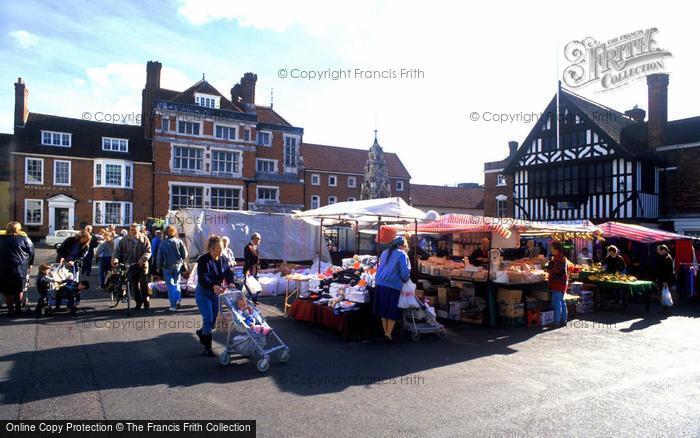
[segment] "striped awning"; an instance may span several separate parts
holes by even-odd
[[[616,237],[643,243],[654,243],[672,240],[691,239],[691,237],[656,229],[649,228],[639,225],[628,224],[610,221],[602,224],[598,226],[605,238]]]
[[[437,233],[441,234],[462,233],[475,233],[494,232],[507,239],[511,234],[510,227],[512,223],[505,222],[498,218],[480,216],[464,214],[448,214],[442,216],[437,220],[432,222],[419,224],[417,225],[418,233]],[[414,232],[415,226],[410,225],[403,227],[395,227],[398,231]]]

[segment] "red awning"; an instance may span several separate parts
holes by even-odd
[[[598,226],[605,238],[613,237],[622,238],[643,243],[652,243],[672,240],[691,239],[691,237],[656,229],[648,228],[643,226],[616,222],[607,222]]]
[[[511,233],[509,223],[502,223],[502,219],[481,216],[462,214],[449,214],[441,216],[437,221],[417,225],[418,233],[437,233],[441,234],[462,233],[473,233],[494,232],[505,238],[509,237]],[[398,230],[409,232],[416,230],[414,226],[409,225],[402,227],[394,227]]]

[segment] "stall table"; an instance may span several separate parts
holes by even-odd
[[[650,311],[651,293],[658,290],[654,282],[642,280],[637,280],[633,282],[610,281],[592,280],[590,279],[590,275],[595,275],[595,273],[581,272],[579,275],[579,281],[585,282],[595,285],[600,291],[602,296],[604,290],[623,290],[628,296],[635,295],[642,295],[645,299],[645,304],[646,312]]]
[[[345,340],[370,338],[380,334],[380,324],[377,317],[373,314],[369,303],[361,305],[358,310],[342,313],[338,315],[334,314],[333,309],[329,306],[316,304],[310,300],[306,299],[297,299],[289,308],[288,316],[298,321],[305,322],[338,333]]]

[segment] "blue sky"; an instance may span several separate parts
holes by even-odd
[[[398,152],[417,183],[445,184],[483,180],[483,162],[504,158],[509,140],[523,141],[532,124],[469,121],[470,112],[528,113],[542,111],[554,93],[563,47],[567,42],[589,36],[604,40],[645,27],[659,27],[658,44],[674,54],[667,67],[670,73],[669,112],[670,119],[700,115],[696,101],[698,61],[694,18],[653,2],[638,1],[631,5],[595,1],[568,11],[555,2],[480,4],[404,2],[357,1],[345,3],[313,1],[245,1],[45,2],[0,0],[0,132],[11,132],[15,79],[23,76],[30,91],[29,110],[81,118],[82,112],[139,113],[146,61],[155,59],[163,63],[162,85],[167,88],[184,89],[203,75],[225,95],[246,71],[258,73],[257,102],[269,104],[270,89],[274,88],[275,109],[292,123],[305,128],[305,141],[368,149],[375,127],[386,151]],[[306,71],[337,69],[386,70],[416,67],[424,72],[420,79],[374,79],[312,80],[279,78],[279,69]],[[636,104],[646,109],[646,88],[642,80],[618,91],[605,93],[584,89],[576,92],[622,111]]]

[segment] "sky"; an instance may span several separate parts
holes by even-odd
[[[182,91],[203,76],[225,96],[246,71],[258,74],[256,104],[269,105],[273,94],[275,110],[295,126],[304,127],[304,142],[369,149],[375,128],[385,151],[398,153],[416,183],[446,185],[467,182],[483,183],[483,163],[505,158],[508,140],[523,141],[534,124],[523,120],[496,122],[492,114],[540,114],[554,95],[565,65],[564,48],[569,42],[590,37],[602,42],[640,29],[657,28],[656,43],[673,54],[664,61],[669,77],[669,120],[699,115],[697,75],[700,65],[695,14],[654,2],[588,2],[568,8],[563,2],[434,2],[356,0],[352,2],[200,0],[113,2],[0,0],[0,132],[12,132],[15,81],[21,76],[29,87],[29,111],[80,118],[85,113],[106,119],[105,114],[123,114],[122,119],[133,121],[139,110],[147,60],[159,60],[163,65],[161,86]],[[579,94],[620,111],[647,104],[646,80],[638,80],[623,88],[604,92],[594,85],[575,90]],[[332,73],[351,71],[335,81]]]

